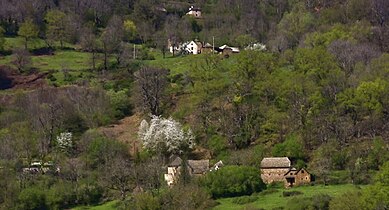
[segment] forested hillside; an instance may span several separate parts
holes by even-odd
[[[218,205],[218,198],[223,206],[229,203],[247,209],[389,209],[389,0],[185,0],[168,1],[158,0],[0,0],[0,209],[61,209],[102,204],[112,200],[116,209],[209,209]],[[289,157],[294,168],[306,168],[313,176],[312,189],[320,189],[321,185],[335,185],[318,196],[307,186],[301,189],[305,194],[283,191],[282,197],[298,196],[278,202],[282,190],[278,184],[265,185],[260,176],[260,162],[265,157]],[[222,159],[224,167],[200,176],[191,176],[192,167],[187,160],[210,160],[211,166]],[[179,51],[171,53],[168,49],[193,40],[212,47],[210,52],[194,55]],[[182,162],[180,175],[172,187],[163,179],[173,158],[179,156]],[[233,46],[240,49],[239,53],[213,53],[223,45]],[[201,17],[187,15],[189,7],[201,10]],[[343,194],[336,194],[336,183]],[[267,199],[263,207],[257,200]],[[267,47],[255,49],[256,44]],[[232,199],[224,197],[245,196]]]

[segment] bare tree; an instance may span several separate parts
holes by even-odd
[[[120,197],[123,201],[126,197],[127,193],[134,189],[134,173],[132,165],[129,161],[129,159],[119,155],[112,160],[108,163],[106,163],[102,169],[102,173],[101,180],[103,185],[110,189],[115,190],[120,192]]]
[[[137,92],[140,95],[136,98],[140,104],[138,105],[144,109],[145,109],[153,115],[159,116],[163,113],[162,107],[164,103],[165,96],[164,92],[166,87],[168,83],[167,78],[169,71],[165,69],[160,69],[152,67],[142,67],[139,71],[135,72]]]
[[[348,76],[353,73],[355,65],[359,62],[363,62],[363,64],[369,63],[371,59],[379,56],[380,55],[379,51],[370,45],[364,44],[354,44],[348,41],[338,40],[332,42],[328,48],[329,52],[334,55],[339,65],[346,74]]]
[[[30,55],[30,54],[27,50],[23,49],[15,49],[13,53],[13,62],[17,68],[19,72],[24,73],[22,72],[27,72],[30,68],[30,66],[32,62]]]
[[[123,23],[121,19],[117,16],[113,16],[110,20],[107,26],[101,36],[102,43],[103,47],[104,59],[104,70],[108,70],[108,55],[117,52],[123,39],[124,34],[123,27]]]
[[[378,23],[381,27],[388,23],[389,15],[389,2],[386,0],[372,0],[372,11],[373,19],[374,19],[376,23]]]
[[[96,55],[98,48],[98,43],[97,38],[90,27],[85,27],[82,31],[80,37],[80,43],[82,48],[86,51],[92,53],[91,57],[92,65],[92,70],[95,70],[96,68]]]

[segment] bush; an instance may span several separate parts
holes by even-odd
[[[260,173],[257,168],[253,167],[243,166],[226,166],[217,171],[213,172],[207,174],[202,181],[202,183],[208,191],[214,198],[225,197],[232,197],[245,195],[249,195],[255,192],[259,192],[266,188],[266,187],[261,178]]]
[[[211,149],[214,156],[217,156],[227,149],[227,140],[223,137],[219,135],[214,135],[209,139],[208,144],[209,148]]]
[[[47,206],[51,209],[63,209],[68,207],[71,206],[76,199],[76,195],[74,192],[73,187],[71,184],[67,183],[59,183],[57,184],[52,186],[46,193],[46,202]]]
[[[293,196],[302,195],[303,193],[299,191],[283,191],[282,195],[284,196],[282,197],[289,197]]]
[[[279,191],[278,189],[268,189],[266,190],[265,190],[259,193],[259,195],[263,195],[261,196],[271,194],[275,193]]]
[[[312,203],[310,198],[302,197],[295,197],[297,198],[293,198],[288,201],[285,209],[290,210],[295,210],[312,209],[310,208],[312,204]]]
[[[18,202],[17,209],[28,210],[37,210],[35,209],[43,210],[47,209],[45,195],[44,191],[36,187],[31,187],[23,190],[21,192],[18,197]]]
[[[186,185],[177,185],[161,194],[159,198],[160,205],[158,209],[210,209],[218,204],[217,202],[211,199],[209,194],[202,188],[193,183]]]
[[[329,205],[332,198],[329,195],[325,194],[317,194],[312,197],[312,203],[313,209],[324,210],[325,210],[329,209]]]
[[[336,197],[330,201],[329,209],[359,209],[361,206],[360,200],[361,198],[361,193],[357,191],[351,191],[353,192],[348,192]]]
[[[254,202],[254,201],[258,200],[258,197],[256,196],[241,196],[243,197],[238,197],[233,199],[232,202],[232,203],[241,205]]]

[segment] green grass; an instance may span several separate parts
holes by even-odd
[[[101,205],[93,206],[82,206],[71,209],[73,210],[113,210],[117,209],[116,204],[117,206],[118,201],[114,200],[115,201],[112,201],[105,203]]]
[[[272,209],[278,207],[285,207],[289,200],[295,197],[311,197],[316,194],[321,194],[319,193],[327,194],[333,197],[335,197],[349,191],[358,190],[358,188],[350,184],[344,185],[335,185],[325,186],[321,185],[315,186],[305,186],[297,187],[290,189],[278,189],[278,191],[274,193],[265,195],[259,195],[258,200],[252,203],[248,204],[248,205],[259,208],[268,209]],[[242,209],[247,205],[240,205],[232,203],[233,198],[224,198],[216,200],[222,204],[215,207],[214,210],[235,210]],[[304,194],[291,197],[283,197],[282,194],[283,191],[299,191]]]
[[[25,44],[24,38],[20,37],[6,37],[5,40],[5,44],[4,49],[12,51],[13,49],[20,48],[24,48],[24,44]],[[35,39],[29,40],[27,44],[28,44],[28,49],[31,50],[47,47],[47,46],[46,42],[42,39],[37,38]],[[70,48],[74,48],[74,45],[68,43],[64,43],[64,47]],[[54,47],[58,47],[60,46],[59,42],[53,42],[52,45]]]
[[[91,68],[90,59],[90,53],[66,50],[64,51],[55,51],[54,55],[32,56],[32,67],[38,69],[42,71],[57,70],[69,69],[70,70],[85,70]],[[12,65],[12,55],[8,56],[0,57],[0,65]]]
[[[32,57],[33,67],[37,68],[43,71],[54,70],[60,70],[64,69],[77,70],[75,71],[89,69],[91,68],[90,59],[91,56],[90,53],[73,51],[55,51],[54,55],[34,56]]]
[[[154,52],[152,53],[155,58],[155,60],[151,60],[145,61],[145,64],[156,67],[169,69],[173,75],[190,71],[192,69],[197,67],[195,66],[203,65],[203,61],[204,61],[206,57],[210,56],[209,54],[187,55],[182,55],[173,57],[171,53],[167,52],[165,58],[163,58],[162,53],[158,52]],[[220,64],[223,66],[229,66],[234,65],[236,60],[234,55],[227,59],[224,59],[220,54],[220,57],[222,60]]]

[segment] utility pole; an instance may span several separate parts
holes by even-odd
[[[136,45],[134,43],[133,55],[133,59],[136,59]]]
[[[214,39],[215,37],[213,35],[213,49],[212,54],[216,53],[215,52],[215,48]]]

